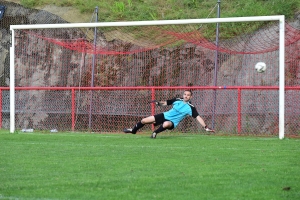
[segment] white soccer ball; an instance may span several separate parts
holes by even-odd
[[[257,72],[261,73],[266,71],[266,64],[263,62],[258,62],[255,66],[255,70],[256,68]]]

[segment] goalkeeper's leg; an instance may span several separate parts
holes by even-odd
[[[163,122],[159,128],[152,133],[151,138],[156,138],[157,134],[164,131],[168,129],[170,130],[174,128],[174,126],[173,122],[169,121],[164,121],[166,122]]]
[[[155,116],[151,116],[144,118],[139,122],[131,129],[124,129],[125,134],[126,133],[129,133],[136,134],[136,132],[146,124],[151,124],[155,122]]]

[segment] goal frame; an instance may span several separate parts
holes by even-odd
[[[24,25],[10,25],[11,35],[10,60],[10,128],[10,133],[15,133],[15,54],[15,30],[20,29],[41,29],[64,28],[90,28],[101,27],[124,26],[138,26],[161,25],[171,25],[205,23],[205,24],[212,23],[240,22],[263,21],[279,21],[279,139],[283,139],[285,131],[284,127],[285,119],[285,57],[285,15],[276,15],[272,16],[258,16],[242,17],[220,18],[198,19],[169,20],[140,21],[120,22],[109,22],[87,23],[78,23],[56,24],[46,24]]]

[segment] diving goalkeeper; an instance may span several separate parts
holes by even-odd
[[[204,121],[199,115],[195,107],[190,102],[190,101],[192,97],[192,91],[188,90],[184,90],[183,98],[175,98],[165,101],[153,101],[156,105],[161,106],[173,105],[172,109],[168,111],[158,114],[144,118],[139,122],[132,128],[124,129],[124,133],[129,133],[136,134],[136,132],[146,124],[150,124],[161,125],[152,133],[151,138],[155,139],[158,133],[159,133],[166,130],[171,130],[175,128],[179,123],[181,121],[187,116],[191,116],[197,119],[197,120],[207,132],[213,132],[215,131],[209,128],[208,128]]]

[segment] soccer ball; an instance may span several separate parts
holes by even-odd
[[[255,69],[258,70],[256,71],[260,73],[265,72],[266,68],[266,64],[263,62],[259,62],[255,65]]]

